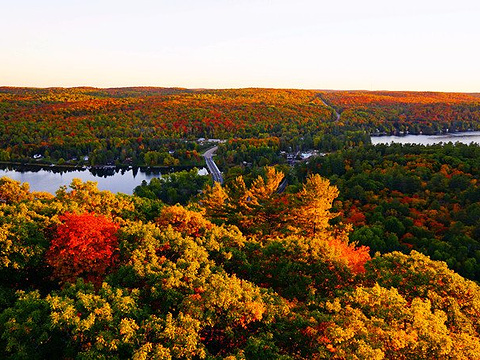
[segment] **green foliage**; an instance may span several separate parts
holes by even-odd
[[[184,205],[185,205],[201,191],[208,181],[208,177],[203,175],[198,175],[198,169],[195,168],[188,171],[182,171],[173,173],[157,178],[152,179],[148,185],[144,180],[142,184],[134,189],[134,194],[137,196],[152,199],[158,199],[167,204],[173,205],[178,203]]]
[[[454,269],[463,275],[476,280],[480,279],[480,244],[479,240],[480,218],[479,204],[480,158],[480,146],[474,144],[466,145],[457,143],[431,146],[409,145],[381,145],[360,147],[313,159],[297,168],[299,179],[305,178],[312,172],[328,177],[340,190],[339,202],[333,205],[343,215],[340,219],[354,224],[354,231],[351,236],[351,240],[370,247],[372,256],[376,251],[384,252],[399,250],[405,252],[412,248],[430,256],[435,259],[445,261]]]
[[[13,306],[3,311],[0,316],[0,327],[2,350],[2,358],[16,360],[58,358],[62,358],[65,354],[66,342],[62,338],[60,333],[52,329],[49,315],[50,315],[48,302],[40,296],[39,291],[27,292],[19,291],[17,300]]]

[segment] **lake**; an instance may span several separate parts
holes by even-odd
[[[412,144],[431,145],[435,144],[453,142],[451,143],[459,142],[467,144],[474,143],[480,144],[480,131],[474,131],[470,132],[465,132],[451,133],[436,135],[415,135],[393,136],[372,136],[371,141],[373,145],[380,144],[389,144],[391,143]]]
[[[155,177],[160,177],[161,173],[157,170],[128,169],[110,168],[105,170],[91,169],[60,171],[54,168],[50,169],[42,168],[27,170],[9,167],[8,169],[4,167],[0,172],[0,178],[6,176],[17,181],[30,183],[30,191],[39,191],[48,192],[53,194],[63,185],[69,185],[74,178],[78,178],[84,181],[97,181],[99,190],[108,190],[114,193],[118,192],[128,194],[132,194],[135,187],[141,184],[143,180],[148,181]],[[199,174],[203,175],[207,175],[207,170],[203,168],[199,170]]]

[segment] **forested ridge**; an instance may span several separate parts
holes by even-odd
[[[241,137],[259,137],[263,132],[294,137],[300,132],[317,132],[324,122],[332,117],[333,109],[326,108],[313,91],[256,89],[234,90],[197,90],[150,88],[120,89],[99,89],[83,88],[61,89],[38,89],[0,88],[1,146],[0,161],[26,161],[37,154],[52,162],[77,161],[88,155],[87,164],[173,165],[190,163],[199,160],[196,140],[200,137],[227,139],[233,135]]]
[[[267,89],[237,89],[217,90],[145,87],[108,89],[86,88],[18,88],[0,87],[0,161],[28,163],[33,161],[46,164],[113,165],[164,166],[201,164],[199,138],[242,139],[276,138],[280,149],[286,151],[315,148],[326,152],[370,141],[368,134],[420,133],[431,134],[446,131],[463,131],[480,128],[480,98],[478,94],[405,92],[331,91]],[[338,121],[334,108],[342,115]]]
[[[401,133],[407,132],[413,134],[423,133],[428,135],[448,131],[465,131],[471,129],[478,128],[478,123],[480,116],[480,95],[473,93],[469,94],[463,93],[415,92],[371,91],[336,91],[334,92],[322,92],[321,96],[341,113],[341,125],[347,128],[356,128],[360,127],[374,133],[382,134]]]
[[[0,179],[0,351],[4,359],[380,359],[476,359],[480,357],[480,289],[477,284],[458,275],[445,264],[414,251],[407,255],[400,252],[370,255],[369,248],[350,242],[351,224],[331,221],[338,217],[331,207],[339,192],[327,179],[311,174],[296,191],[278,193],[277,189],[284,175],[273,168],[266,168],[264,174],[248,185],[240,178],[229,186],[207,186],[201,197],[186,206],[165,204],[158,200],[99,191],[94,184],[75,181],[68,187],[60,188],[55,195],[30,192],[28,186],[5,178]]]

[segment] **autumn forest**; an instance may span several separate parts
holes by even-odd
[[[0,177],[0,359],[292,359],[480,359],[480,144],[451,143],[432,145],[371,145],[371,136],[417,134],[429,135],[480,130],[480,94],[415,92],[248,89],[215,90],[171,88],[4,88],[0,89],[0,164],[7,167],[26,166],[41,168],[156,168],[172,172],[139,185],[130,195],[99,190],[95,183],[76,180],[52,193],[31,191],[28,184]],[[206,164],[202,154],[213,146],[218,146],[214,159],[224,177],[223,185],[197,171]]]

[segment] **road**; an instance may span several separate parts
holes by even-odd
[[[340,115],[341,116],[336,110],[333,106],[328,105],[321,97],[317,95],[320,100],[325,106],[333,109],[335,113],[336,117],[336,121],[337,123],[340,119]]]
[[[207,167],[209,172],[212,176],[214,182],[218,182],[223,185],[223,177],[220,171],[217,166],[213,160],[213,157],[215,153],[218,148],[218,146],[216,146],[204,152],[203,156],[205,159]]]
[[[281,194],[282,193],[284,192],[288,184],[288,181],[286,177],[284,177],[282,181],[280,183],[277,189],[277,193]]]

